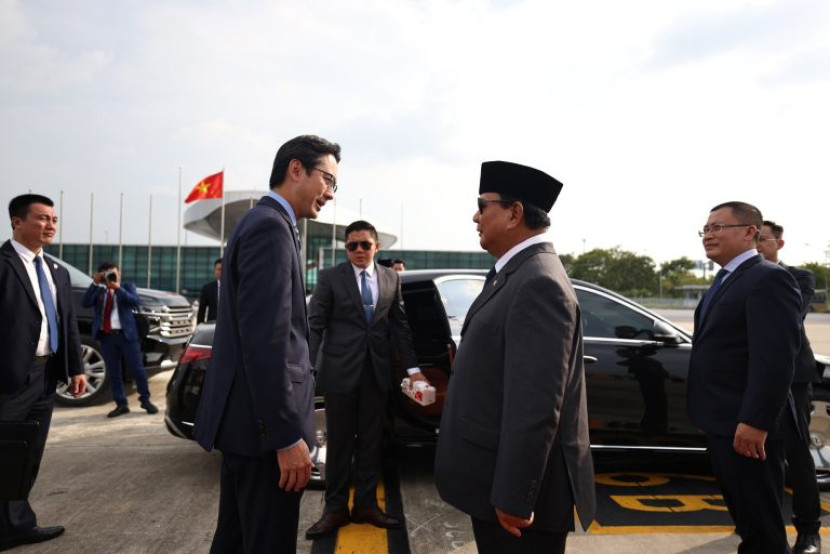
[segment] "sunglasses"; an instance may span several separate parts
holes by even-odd
[[[358,247],[365,251],[369,251],[374,245],[374,243],[369,241],[353,241],[346,243],[346,249],[351,252],[356,251]]]

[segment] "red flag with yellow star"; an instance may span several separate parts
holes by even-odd
[[[197,200],[215,198],[221,198],[223,195],[223,171],[205,178],[197,184],[185,200],[186,204]]]

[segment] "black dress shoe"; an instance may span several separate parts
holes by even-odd
[[[821,550],[821,541],[819,533],[799,534],[793,549],[793,554],[820,554]]]
[[[368,523],[377,527],[391,529],[401,527],[401,521],[392,517],[382,511],[376,506],[371,508],[357,509],[352,512],[351,521],[354,523]]]
[[[157,407],[149,400],[144,400],[146,401],[141,402],[141,407],[149,414],[155,414],[159,411]]]
[[[320,520],[318,521],[307,530],[305,536],[307,540],[311,540],[331,535],[340,527],[349,524],[349,516],[348,511],[341,510],[339,511],[324,512]]]
[[[53,527],[35,527],[24,533],[13,537],[0,539],[0,551],[8,550],[17,546],[42,542],[56,538],[65,532],[65,528],[61,526],[55,526]]]
[[[110,411],[107,415],[108,418],[112,418],[120,416],[129,413],[130,411],[129,407],[125,404],[126,405],[118,405],[114,410]]]

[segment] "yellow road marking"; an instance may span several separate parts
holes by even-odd
[[[335,553],[348,554],[386,554],[388,549],[387,531],[369,524],[359,524],[351,523],[338,529]],[[385,488],[383,482],[379,479],[377,490],[377,501],[381,510],[386,510]],[[349,504],[350,510],[353,506],[354,488],[352,487]]]

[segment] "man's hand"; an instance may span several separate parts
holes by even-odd
[[[277,451],[277,459],[280,472],[280,476],[279,487],[284,490],[298,492],[305,488],[310,478],[312,465],[312,461],[309,452],[308,446],[304,440],[300,440],[297,444],[290,448]]]
[[[505,513],[496,507],[495,510],[499,523],[507,532],[517,537],[521,537],[521,533],[520,529],[529,527],[533,523],[534,517],[533,511],[528,519],[524,519],[514,516]]]
[[[81,374],[79,375],[74,375],[71,377],[70,388],[70,393],[73,397],[78,398],[86,391],[87,385],[86,374]]]
[[[417,372],[410,375],[409,374],[410,382],[410,383],[414,383],[418,381],[421,381],[426,383],[429,384],[429,382],[425,375],[421,372]]]
[[[764,445],[768,434],[767,431],[762,430],[743,423],[739,423],[736,430],[733,442],[733,448],[739,455],[762,460],[766,460],[766,455]]]

